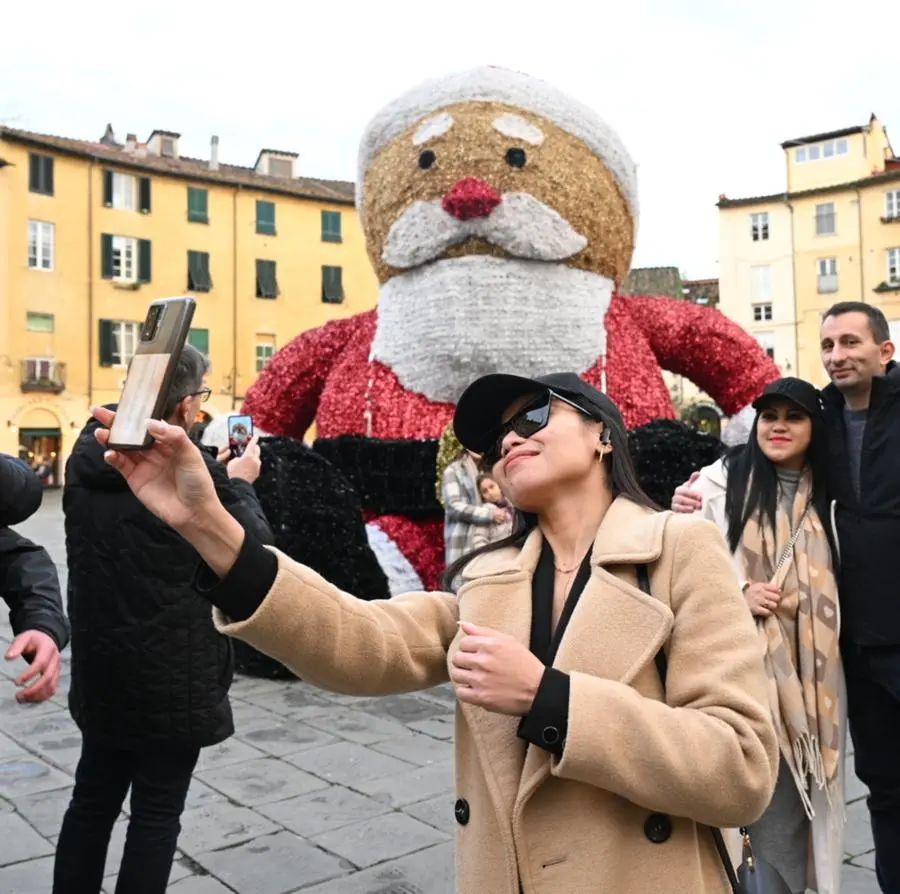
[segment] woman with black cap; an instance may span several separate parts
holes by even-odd
[[[749,831],[755,855],[774,865],[793,893],[838,894],[843,856],[843,777],[845,698],[839,647],[839,611],[832,555],[833,538],[826,490],[827,436],[819,393],[813,385],[798,378],[783,378],[771,383],[753,404],[757,412],[747,444],[735,448],[721,460],[701,470],[691,487],[701,498],[700,514],[716,523],[727,539],[750,613],[755,619],[769,679],[769,698],[782,756],[775,796],[763,817]]]
[[[709,827],[735,826],[756,820],[770,801],[778,766],[776,738],[766,697],[766,678],[755,635],[721,534],[708,521],[656,511],[637,485],[620,414],[612,402],[573,373],[531,379],[494,375],[475,381],[459,400],[454,422],[461,444],[485,457],[507,496],[520,512],[519,527],[509,539],[488,546],[463,567],[460,593],[414,593],[367,603],[341,592],[313,571],[256,542],[220,508],[197,450],[181,431],[155,421],[147,425],[156,442],[149,452],[107,454],[141,500],[193,544],[205,561],[195,584],[213,605],[217,627],[288,665],[307,682],[345,693],[372,695],[420,690],[451,680],[458,696],[456,735],[457,889],[461,894],[614,891],[618,894],[656,894],[660,891],[722,894],[730,888],[723,845]],[[96,417],[108,426],[113,414],[97,408]]]

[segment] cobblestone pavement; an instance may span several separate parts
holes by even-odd
[[[226,743],[203,752],[191,788],[169,890],[175,894],[277,894],[450,894],[453,890],[452,692],[445,686],[425,693],[372,700],[324,694],[301,683],[280,683],[238,677],[232,689],[237,735]],[[81,737],[66,709],[67,677],[54,700],[28,708],[14,702],[12,680],[20,671],[17,663],[0,665],[0,890],[4,894],[43,894],[50,891],[54,845],[69,797]],[[850,770],[844,894],[878,894],[864,791]],[[48,547],[65,581],[65,562],[59,495],[50,492],[39,514],[18,529]],[[106,894],[112,894],[126,826],[125,815],[115,825],[107,865]],[[0,645],[4,650],[12,634],[5,620],[0,625]]]

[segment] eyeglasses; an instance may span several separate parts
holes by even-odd
[[[211,388],[205,388],[195,392],[191,393],[185,396],[190,397],[200,397],[202,402],[206,402],[210,399],[211,395]]]
[[[502,444],[505,438],[511,431],[523,438],[529,438],[547,426],[550,418],[551,405],[554,399],[567,404],[588,418],[594,418],[590,413],[573,401],[549,389],[533,401],[526,405],[500,426],[492,437],[492,444],[485,451],[482,458],[483,465],[490,470],[502,457]]]

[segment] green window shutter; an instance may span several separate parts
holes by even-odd
[[[275,212],[275,203],[270,201],[257,200],[256,205],[256,229],[257,233],[261,234],[276,235]]]
[[[276,268],[276,262],[268,260],[256,260],[257,287],[257,297],[261,298],[274,299],[278,297],[279,291],[277,283]]]
[[[151,280],[151,242],[148,240],[139,240],[138,265],[138,280],[143,283],[149,283]]]
[[[344,295],[342,283],[342,268],[335,266],[322,266],[322,303],[337,304],[343,303],[344,299]]]
[[[188,336],[188,343],[204,354],[208,356],[209,352],[209,329],[190,329]]]
[[[107,207],[111,207],[113,202],[113,172],[105,169],[103,172],[103,204]]]
[[[114,345],[113,322],[109,320],[101,320],[99,322],[99,358],[101,367],[109,367],[113,365],[114,359]]]
[[[322,231],[321,235],[322,241],[333,242],[342,242],[341,227],[341,213],[332,211],[321,211],[321,223]]]
[[[103,278],[111,279],[113,276],[113,236],[110,234],[102,234],[101,239],[101,273]]]
[[[44,160],[45,166],[45,178],[46,194],[51,196],[54,195],[54,159],[48,155]]]
[[[151,209],[151,181],[149,177],[142,177],[139,181],[139,210],[143,213],[150,213]]]
[[[206,189],[188,187],[188,220],[192,222],[208,223],[208,193]]]
[[[33,153],[29,155],[29,191],[34,192],[40,192],[41,178],[41,157]]]
[[[209,253],[205,252],[188,251],[188,289],[192,291],[207,292],[212,288],[212,282],[210,274],[209,257]]]

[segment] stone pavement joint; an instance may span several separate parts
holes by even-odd
[[[451,894],[453,890],[453,694],[449,685],[424,693],[363,700],[316,690],[306,684],[238,677],[232,688],[236,737],[202,753],[190,790],[168,891],[178,894]],[[60,692],[43,706],[18,706],[11,681],[20,671],[18,664],[0,666],[0,893],[37,894],[51,890],[54,845],[70,796],[81,737],[66,708],[69,656],[66,651]],[[848,762],[848,810],[847,849],[842,894],[878,894],[865,795]],[[65,583],[65,555],[59,494],[50,491],[39,514],[17,529],[48,548]],[[114,829],[108,857],[104,894],[112,894],[124,842],[128,803]],[[13,635],[7,621],[0,621],[0,646],[5,647]]]

